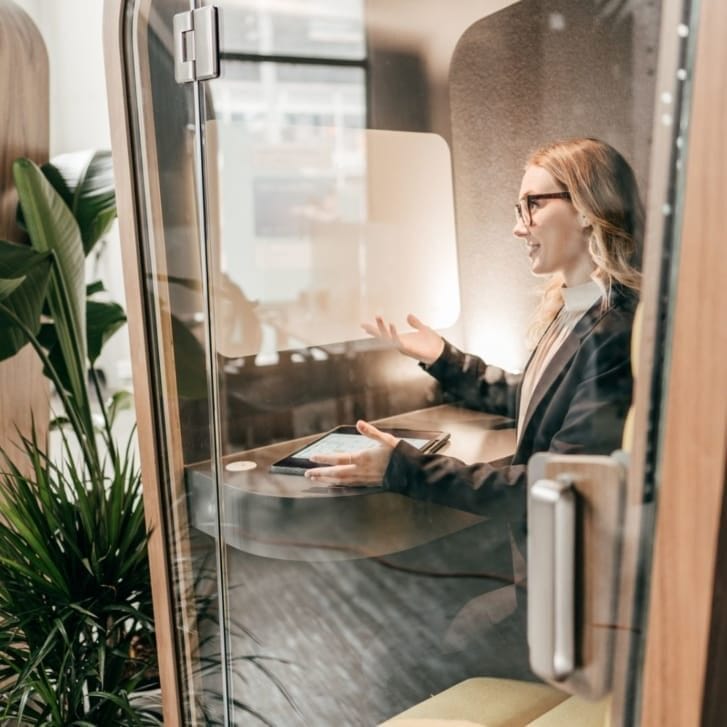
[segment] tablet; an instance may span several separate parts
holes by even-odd
[[[313,462],[309,458],[314,455],[319,454],[354,453],[379,446],[377,442],[360,434],[354,425],[342,425],[330,431],[314,441],[271,465],[270,472],[301,475],[308,469],[328,466]],[[407,442],[421,451],[431,453],[442,447],[449,439],[449,433],[438,431],[415,430],[396,428],[379,428],[384,432],[389,433]]]

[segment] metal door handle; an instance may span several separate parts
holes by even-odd
[[[553,480],[540,479],[530,487],[528,502],[528,637],[531,665],[536,674],[548,680],[561,681],[570,676],[575,668],[575,551],[576,497],[571,476],[564,474]]]

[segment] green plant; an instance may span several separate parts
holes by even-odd
[[[34,433],[17,444],[32,466],[32,476],[23,475],[3,450],[0,481],[3,520],[0,524],[0,719],[1,723],[76,725],[115,724],[159,724],[158,713],[136,705],[132,696],[148,682],[154,669],[153,632],[150,583],[146,551],[147,541],[138,468],[130,452],[131,439],[121,451],[111,429],[119,399],[105,402],[94,366],[106,340],[126,321],[119,305],[94,299],[103,288],[98,282],[86,287],[84,279],[85,258],[104,235],[116,212],[109,154],[62,157],[41,169],[26,159],[17,160],[12,168],[20,202],[19,222],[28,231],[29,246],[0,240],[0,361],[29,344],[35,349],[62,403],[63,464],[51,463]],[[87,382],[90,377],[103,423],[97,432]]]

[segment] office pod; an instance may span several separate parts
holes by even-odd
[[[392,725],[711,724],[720,707],[712,676],[720,670],[719,579],[724,566],[718,546],[725,458],[725,388],[719,379],[725,264],[716,209],[724,175],[724,85],[719,83],[727,15],[717,0],[653,2],[442,0],[220,0],[216,4],[167,0],[106,0],[106,59],[134,370],[165,720],[170,724]]]

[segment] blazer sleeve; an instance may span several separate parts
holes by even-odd
[[[453,457],[423,454],[406,442],[401,441],[394,450],[383,480],[384,489],[479,514],[492,515],[496,503],[497,515],[511,521],[521,519],[524,512],[525,501],[524,496],[527,473],[526,465],[496,466],[496,463],[480,463],[468,465]]]
[[[549,451],[567,454],[609,454],[620,446],[624,421],[631,399],[632,383],[628,350],[630,330],[621,330],[593,341],[581,351],[582,357],[571,373],[574,385],[561,392],[553,406],[566,406],[565,414],[559,417],[560,425],[549,434],[540,431],[539,444],[528,452],[518,452],[518,464],[479,463],[468,465],[452,457],[422,454],[405,442],[400,442],[394,450],[383,480],[385,489],[481,514],[503,516],[513,520],[521,519],[525,508],[527,460],[535,451]]]
[[[502,369],[488,365],[478,357],[462,352],[446,340],[444,350],[438,359],[430,365],[420,364],[422,368],[435,378],[441,385],[446,401],[462,401],[468,408],[511,417],[515,417],[515,408],[516,394],[519,378],[505,373]]]

